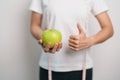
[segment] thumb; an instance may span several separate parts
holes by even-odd
[[[41,38],[39,41],[38,39],[38,43],[42,45],[43,42]]]
[[[78,22],[77,26],[79,33],[79,34],[84,33],[84,32],[79,23]]]

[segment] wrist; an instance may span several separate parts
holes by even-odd
[[[90,37],[90,44],[91,42],[90,46],[92,46],[96,44],[95,38],[93,37],[94,36]]]

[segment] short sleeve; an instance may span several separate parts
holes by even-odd
[[[95,14],[95,16],[103,12],[108,11],[108,7],[105,2],[104,0],[92,0],[92,4],[91,2],[92,6],[92,9],[91,10],[94,16]]]
[[[42,4],[41,0],[32,0],[32,2],[29,9],[32,11],[34,11],[38,13],[42,14],[43,10],[42,12]]]

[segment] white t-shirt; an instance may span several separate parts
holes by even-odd
[[[68,41],[69,37],[71,34],[75,34],[75,35],[79,33],[77,28],[77,24],[78,22],[86,33],[87,35],[88,33],[88,32],[87,28],[89,25],[86,27],[85,25],[88,19],[90,13],[91,13],[96,16],[97,15],[107,10],[108,10],[108,8],[103,0],[50,0],[49,11],[49,19],[51,28],[54,28],[58,30],[62,33],[62,38],[63,46],[61,50],[55,54],[51,54],[52,59],[52,63],[51,67],[53,71],[60,71],[64,72],[65,71],[82,70],[83,54],[85,53],[87,54],[86,65],[86,69],[94,67],[91,59],[89,55],[90,54],[89,49],[90,48],[80,51],[74,51],[69,48]],[[31,6],[30,5],[30,10],[34,11],[38,13],[43,14],[42,23],[42,28],[45,29],[47,28],[47,18],[46,14],[47,8],[48,0],[33,0]],[[42,67],[46,69],[48,69],[48,54],[46,54],[42,49],[39,64]]]

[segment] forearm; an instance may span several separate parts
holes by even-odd
[[[105,41],[110,38],[113,34],[114,33],[112,23],[109,16],[105,11],[104,13],[102,13],[96,16],[97,19],[100,25],[101,29],[101,31],[100,31],[96,34],[91,37],[93,39],[93,43],[96,44],[101,43]]]
[[[32,26],[31,28],[31,32],[34,38],[38,40],[40,40],[42,33],[42,28],[41,30],[40,26]]]
[[[33,11],[31,17],[31,28],[30,29],[31,33],[35,39],[40,40],[42,33],[41,23],[42,19],[42,14],[37,13]]]
[[[92,41],[93,39],[93,43],[94,45],[97,44],[101,43],[105,41],[111,37],[112,37],[113,33],[113,31],[112,27],[110,28],[106,27],[104,28],[96,34],[92,36],[91,37]]]

